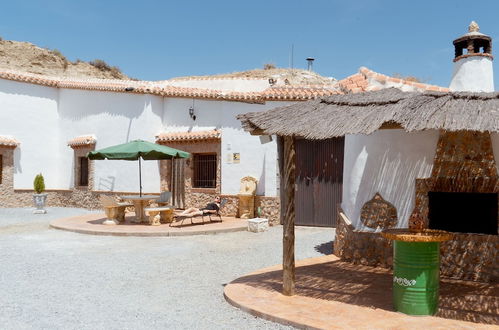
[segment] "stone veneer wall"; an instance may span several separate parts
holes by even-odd
[[[79,183],[81,168],[79,161],[79,157],[85,157],[91,151],[95,150],[95,143],[90,145],[86,145],[73,147],[74,152],[73,161],[74,165],[73,169],[74,177],[74,186],[78,189],[88,190],[92,190],[94,186],[95,160],[88,160],[88,186],[80,186]]]
[[[499,192],[499,179],[489,134],[476,132],[441,132],[438,144],[431,177],[426,179],[416,179],[415,185],[416,193],[415,207],[408,225],[413,229],[421,229],[428,228],[428,191],[457,192],[479,192],[484,193]],[[497,262],[499,258],[499,235],[456,233],[453,240],[441,243],[441,276],[459,279],[493,283],[499,281],[499,266]],[[336,233],[336,239],[334,243],[334,253],[344,260],[360,264],[385,267],[392,267],[393,253],[390,241],[382,237],[379,233],[361,232],[355,231],[349,220],[344,215],[340,213]]]
[[[188,207],[192,206],[205,205],[208,203],[213,201],[215,195],[220,194],[221,188],[221,154],[220,139],[209,139],[205,140],[181,141],[175,141],[161,142],[161,144],[167,146],[194,154],[198,153],[203,154],[212,153],[217,155],[217,167],[216,188],[196,188],[192,187],[193,169],[193,164],[192,157],[186,160],[185,159],[184,176],[185,206]],[[160,161],[161,190],[170,190],[171,184],[171,174],[172,168],[170,160]]]
[[[441,261],[440,271],[442,276],[456,279],[495,283],[499,280],[499,267],[497,262],[498,258],[499,245],[495,236],[491,235],[463,234],[456,234],[455,239],[450,241],[441,243],[440,247]],[[343,260],[356,264],[387,268],[393,268],[393,246],[392,241],[382,237],[380,233],[364,232],[356,231],[349,221],[341,214],[338,218],[335,241],[333,247],[334,254]]]
[[[460,279],[483,282],[497,283],[499,280],[499,237],[491,235],[471,234],[455,234],[455,238],[450,241],[441,243],[440,254],[441,252],[441,266],[440,268],[442,276],[451,278]]]
[[[1,179],[0,188],[0,205],[4,207],[9,207],[6,205],[11,205],[16,199],[12,197],[13,193],[13,188],[14,166],[14,148],[10,147],[0,146],[0,154],[2,157]]]
[[[133,194],[133,192],[118,192],[96,191],[89,191],[85,189],[76,189],[74,190],[47,190],[44,192],[48,193],[47,206],[52,207],[75,207],[93,209],[100,209],[101,207],[99,196],[103,194],[116,197],[118,200],[120,195]],[[8,182],[2,181],[0,188],[0,207],[33,207],[33,190],[15,190],[7,188]],[[255,215],[259,206],[261,209],[261,216],[269,219],[269,225],[279,225],[279,197],[274,197],[256,196],[255,201]],[[222,211],[222,216],[236,216],[238,207],[238,199],[237,195],[220,195],[224,199],[228,199],[227,203]],[[212,193],[191,193],[190,200],[193,204],[188,205],[202,206],[213,201],[214,197],[218,194]],[[4,165],[6,160],[4,155],[3,159]],[[12,180],[10,184],[12,188]]]
[[[280,207],[279,197],[255,196],[255,216],[257,216],[258,207],[261,211],[261,217],[269,219],[269,225],[279,225]],[[224,216],[237,217],[238,203],[239,199],[237,195],[221,195],[221,198],[227,200],[227,202],[222,210],[221,214]],[[191,193],[191,200],[193,200],[196,206],[206,205],[207,203],[212,202],[216,194],[209,194]]]
[[[393,261],[393,246],[392,241],[385,238],[378,233],[356,231],[351,223],[341,211],[337,221],[336,234],[333,246],[334,254],[344,260],[352,263],[376,267],[391,268]]]

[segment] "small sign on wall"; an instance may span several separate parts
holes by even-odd
[[[230,163],[234,163],[235,164],[240,163],[240,153],[228,153],[227,156],[226,162],[230,164]]]

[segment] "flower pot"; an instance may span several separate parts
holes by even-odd
[[[40,194],[33,194],[33,198],[36,209],[32,212],[35,214],[45,214],[48,212],[44,209],[46,202],[46,201],[48,194],[46,193],[42,193]]]

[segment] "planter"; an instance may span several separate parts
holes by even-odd
[[[48,212],[44,209],[46,202],[46,201],[48,194],[46,193],[42,193],[40,194],[33,194],[33,198],[36,209],[32,212],[35,214],[45,214]]]

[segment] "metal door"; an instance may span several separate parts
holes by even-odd
[[[296,225],[336,227],[337,209],[338,204],[341,203],[342,193],[344,146],[344,137],[317,141],[301,139],[296,139],[296,180],[295,207],[296,217],[295,221]]]

